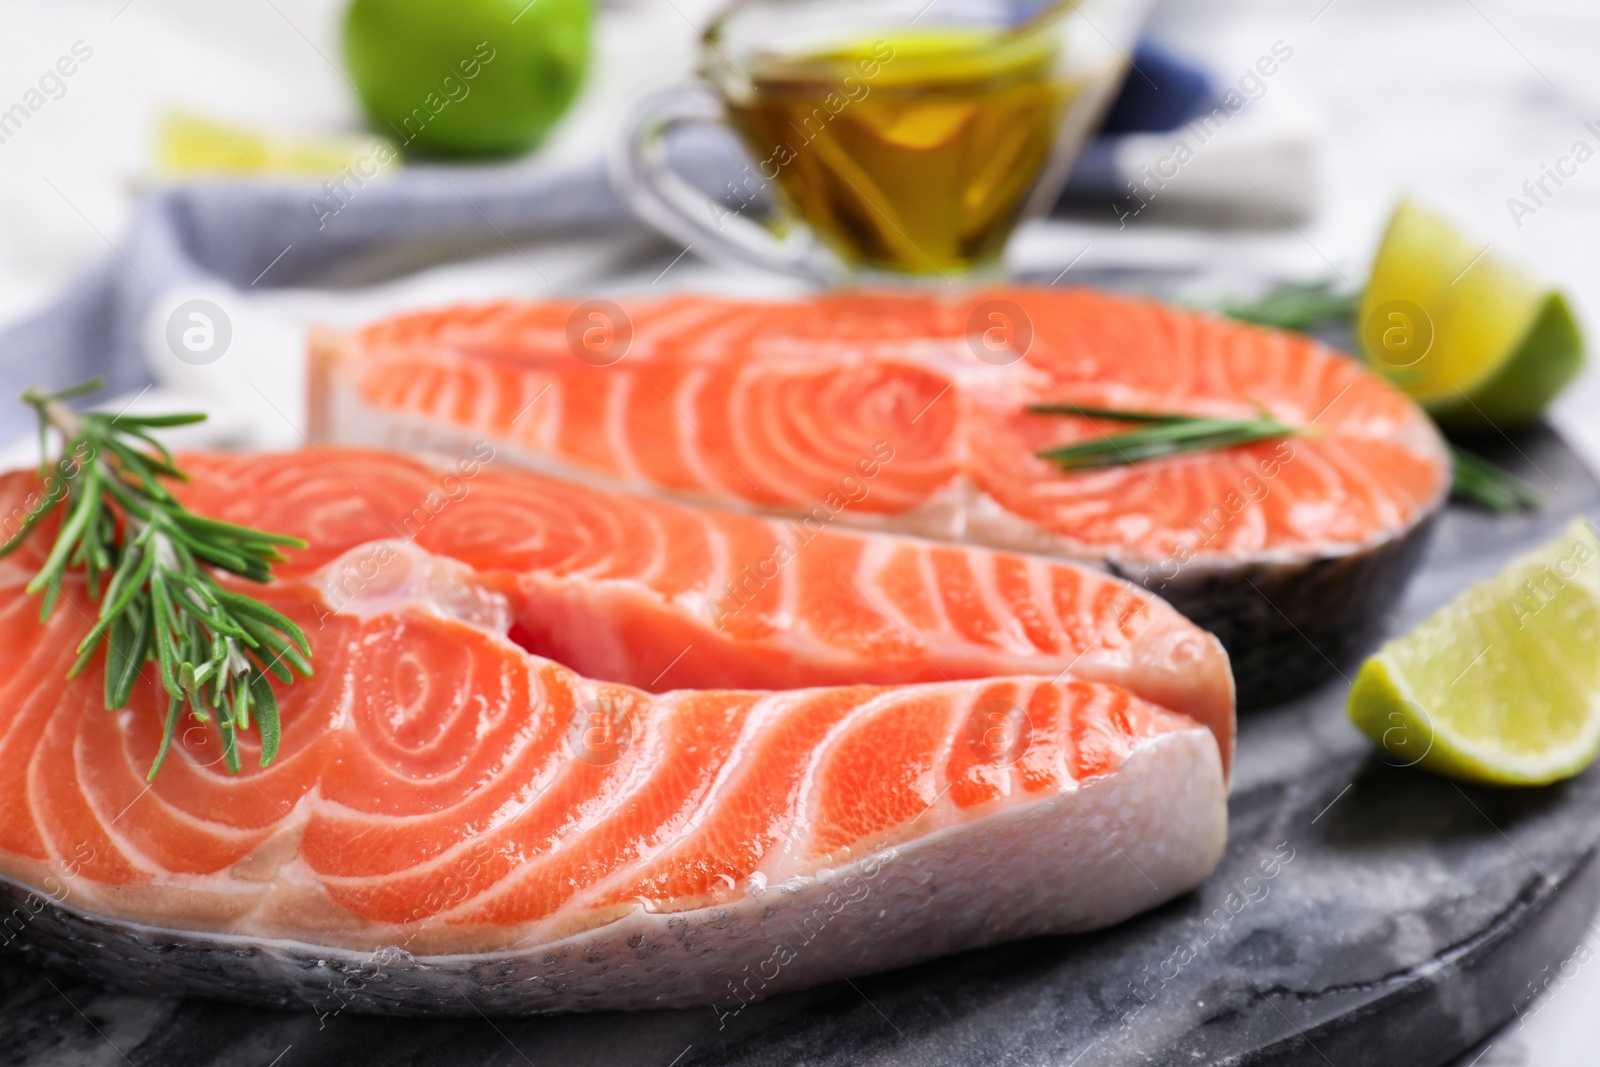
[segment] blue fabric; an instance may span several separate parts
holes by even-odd
[[[208,281],[240,289],[314,285],[319,275],[376,246],[444,240],[531,240],[633,224],[597,165],[538,176],[508,169],[413,167],[337,196],[317,181],[211,181],[170,187],[150,194],[138,206],[129,232],[119,243],[122,252],[77,278],[56,301],[42,311],[0,331],[0,443],[20,435],[32,425],[28,409],[8,401],[29,386],[61,387],[98,375],[104,377],[110,394],[134,390],[149,382],[139,345],[141,323],[151,302],[172,285]]]
[[[1205,73],[1149,40],[1142,41],[1131,56],[1132,64],[1116,99],[1100,129],[1100,133],[1080,155],[1058,201],[1058,210],[1076,202],[1125,196],[1128,176],[1118,171],[1117,152],[1120,137],[1132,134],[1168,132],[1180,127],[1217,106],[1221,98]]]
[[[1132,66],[1100,130],[1102,136],[1141,132],[1164,132],[1176,129],[1216,105],[1219,96],[1204,72],[1150,40],[1141,41],[1131,57]]]
[[[0,331],[0,443],[20,435],[32,425],[28,409],[8,401],[29,386],[61,387],[99,374],[112,394],[134,390],[150,381],[139,347],[140,327],[150,303],[173,285],[209,281],[241,289],[316,285],[318,277],[375,247],[444,240],[528,240],[637,225],[611,190],[599,163],[580,168],[534,175],[524,168],[407,167],[390,177],[334,193],[322,183],[309,181],[208,181],[163,188],[142,199],[118,254],[80,276],[46,309]],[[1143,43],[1134,54],[1139,70],[1131,74],[1109,116],[1110,128],[1120,131],[1166,129],[1183,123],[1208,91],[1203,74],[1156,47]],[[686,144],[689,176],[710,193],[739,167],[730,142]],[[1106,185],[1112,152],[1104,138],[1089,147],[1073,184],[1097,177]]]

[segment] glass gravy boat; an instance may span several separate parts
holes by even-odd
[[[1148,0],[743,0],[718,17],[701,37],[698,82],[669,88],[643,102],[611,157],[613,180],[633,210],[670,236],[715,260],[784,271],[827,283],[915,279],[947,281],[998,277],[1005,244],[1020,221],[1047,210],[1128,68],[1128,53],[1152,3]],[[671,166],[667,139],[678,127],[719,122],[734,128],[751,158],[716,200],[693,186]]]

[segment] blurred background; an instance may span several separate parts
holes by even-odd
[[[312,179],[255,178],[277,190],[275,210],[303,229],[272,243],[278,216],[259,217],[247,234],[206,215],[233,202],[179,197],[151,208],[150,195],[238,157],[240,133],[290,143],[264,165],[281,167],[295,149],[363,161],[366,141],[324,143],[367,130],[342,38],[343,0],[249,0],[224,6],[188,0],[84,0],[76,3],[6,4],[0,107],[23,104],[0,129],[0,322],[15,324],[62,309],[80,332],[63,342],[60,315],[39,330],[5,333],[12,347],[99,349],[160,333],[171,310],[199,292],[233,317],[233,352],[209,376],[153,353],[161,384],[221,396],[248,369],[255,386],[234,397],[268,442],[294,438],[240,398],[262,391],[291,416],[300,389],[293,364],[307,323],[359,321],[394,306],[423,301],[612,287],[793,289],[793,280],[707,265],[693,250],[660,275],[684,248],[654,234],[604,195],[600,161],[639,97],[691,74],[698,33],[718,7],[707,0],[611,0],[595,8],[587,59],[574,100],[532,153],[489,161],[418,161],[383,170],[372,186],[406,171],[433,190],[409,201],[412,216],[448,201],[478,229],[454,242],[396,224],[395,192],[346,197]],[[1600,217],[1600,166],[1580,169],[1528,213],[1508,206],[1580,140],[1600,141],[1584,124],[1600,118],[1600,81],[1592,71],[1600,18],[1577,0],[1511,4],[1508,0],[1169,0],[1156,6],[1144,37],[1180,64],[1176,75],[1144,55],[1127,80],[1157,112],[1193,88],[1183,79],[1198,70],[1214,96],[1233,89],[1276,49],[1273,75],[1244,83],[1247,108],[1147,205],[1115,194],[1170,153],[1174,133],[1136,133],[1084,158],[1074,184],[1085,192],[1047,219],[1025,225],[1007,252],[1013,271],[1027,280],[1112,282],[1120,272],[1170,279],[1191,271],[1190,290],[1223,297],[1247,295],[1265,279],[1324,279],[1359,288],[1392,205],[1408,190],[1451,217],[1486,247],[1567,290],[1583,320],[1600,308],[1594,228]],[[1556,422],[1600,451],[1600,429],[1590,418],[1600,387],[1592,373],[1557,405]],[[737,164],[737,147],[716,146],[699,160],[709,188]],[[79,303],[63,309],[63,295],[98,269],[114,273],[114,293],[78,291]],[[17,385],[26,354],[11,350],[0,363],[0,385]],[[139,385],[138,354],[121,350],[119,385]],[[215,248],[222,232],[239,233],[241,252]],[[77,52],[72,76],[40,79]],[[537,0],[524,18],[529,25],[558,0]],[[85,317],[119,316],[83,334]]]
[[[637,221],[607,189],[604,160],[642,95],[691,76],[700,31],[720,5],[703,0],[608,0],[593,7],[587,42],[579,33],[542,61],[503,45],[488,65],[533,62],[548,98],[505,144],[465,146],[496,158],[387,161],[336,190],[322,182],[383,152],[358,97],[356,81],[380,85],[393,71],[353,69],[344,38],[345,0],[6,0],[0,47],[0,381],[6,394],[39,377],[55,383],[106,370],[121,394],[155,385],[225,412],[220,429],[229,439],[290,446],[301,438],[304,333],[314,324],[347,324],[422,302],[575,292],[697,288],[782,293],[804,287],[793,277],[719,265]],[[1346,291],[1362,285],[1391,208],[1411,192],[1452,218],[1494,255],[1518,262],[1567,293],[1582,323],[1600,321],[1600,137],[1600,10],[1585,0],[1168,0],[1155,7],[1127,81],[1136,96],[1121,124],[1089,147],[1061,204],[1020,230],[1006,252],[1011,272],[1028,281],[1128,285],[1204,300],[1247,298],[1275,280],[1329,280]],[[1591,1064],[1592,1011],[1600,1007],[1600,970],[1551,985],[1536,1013],[1488,1045],[1482,1064]],[[1145,203],[1126,189],[1167,155],[1193,108],[1241,86],[1248,103],[1205,153]],[[226,356],[208,363],[177,359],[165,339],[173,311],[198,298],[221,308],[231,336]],[[1600,458],[1600,375],[1593,366],[1556,404],[1551,420],[1592,458]],[[737,175],[738,147],[711,135],[681,145],[685,170],[713,192]],[[534,0],[517,17],[531,25],[589,7],[580,0]],[[0,418],[0,449],[27,429],[20,410]],[[480,0],[443,5],[464,20]],[[1252,77],[1263,56],[1276,56],[1271,76]]]

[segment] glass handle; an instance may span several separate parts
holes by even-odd
[[[626,204],[649,224],[693,250],[722,263],[778,271],[826,284],[839,281],[844,272],[841,262],[818,243],[810,230],[797,224],[781,235],[761,222],[744,216],[698,190],[670,166],[667,139],[675,128],[690,125],[727,125],[726,108],[713,90],[701,84],[686,83],[660,91],[641,102],[623,127],[623,137],[614,143],[609,162],[613,185]]]

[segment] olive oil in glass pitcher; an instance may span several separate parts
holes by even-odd
[[[673,89],[645,104],[612,162],[620,190],[639,213],[672,236],[714,257],[771,267],[830,281],[930,278],[934,281],[996,276],[1005,246],[1019,220],[1047,208],[1126,70],[1126,53],[1146,13],[1147,0],[1055,2],[1016,0],[746,0],[731,7],[703,35],[699,71],[706,85]],[[709,202],[670,168],[664,144],[673,127],[690,122],[726,122],[737,132],[752,160],[736,181],[742,190],[754,183],[779,205],[774,216],[759,218]]]

